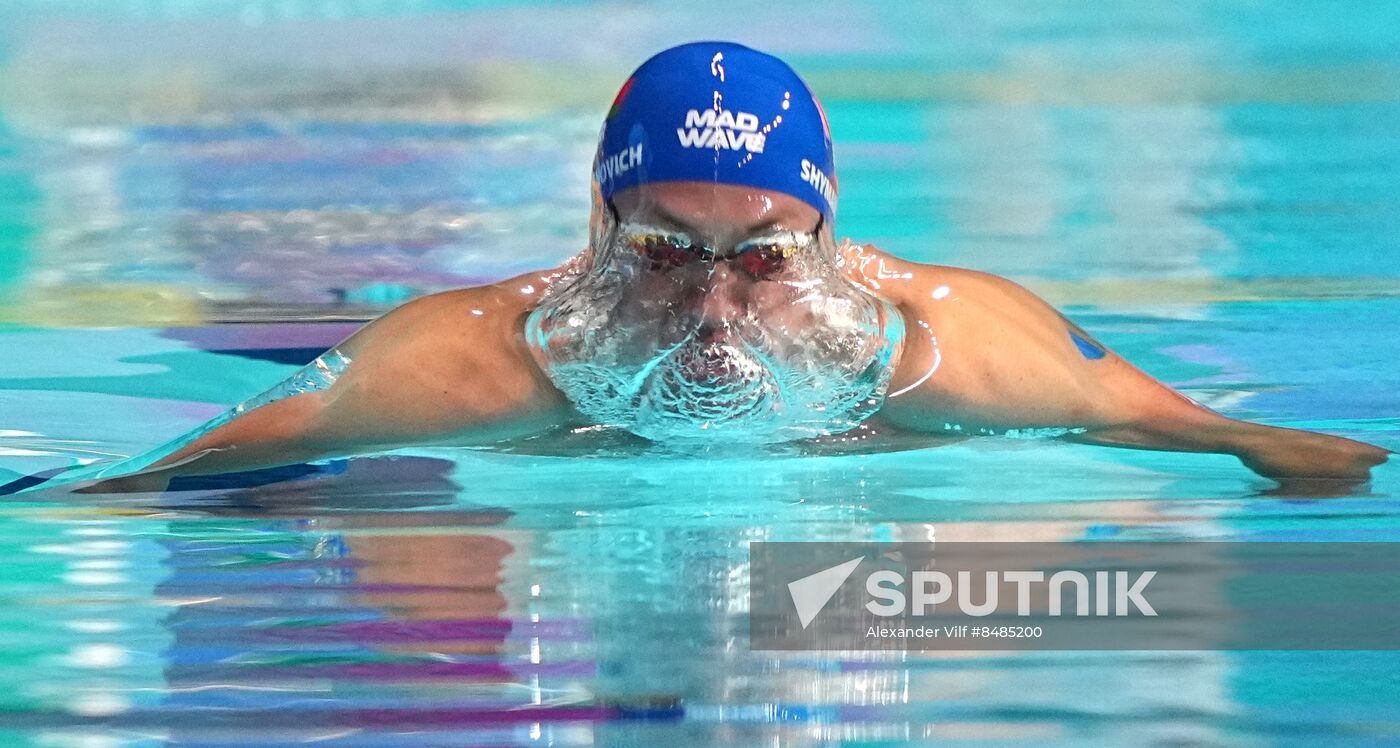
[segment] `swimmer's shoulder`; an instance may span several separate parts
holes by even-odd
[[[576,263],[576,257],[555,268],[529,272],[494,283],[440,292],[420,297],[398,307],[371,322],[337,348],[350,357],[384,347],[402,348],[428,346],[442,354],[456,352],[475,354],[488,350],[487,343],[516,349],[520,343],[520,332],[524,317],[532,312],[547,288],[567,277]]]
[[[985,272],[952,266],[910,261],[879,249],[875,246],[847,241],[842,247],[843,262],[851,279],[875,293],[901,306],[925,307],[932,302],[944,300],[961,291],[972,291],[980,295],[990,293],[1027,293],[1024,288],[1006,278]]]
[[[566,402],[535,363],[523,337],[523,321],[556,276],[553,270],[523,274],[494,284],[435,293],[410,301],[379,318],[337,347],[352,360],[342,382],[345,392],[357,393],[354,415],[374,414],[374,419],[402,424],[405,432],[448,434],[493,424],[508,429],[510,423],[535,420],[560,410]]]

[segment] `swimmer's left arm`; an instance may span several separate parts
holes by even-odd
[[[1241,422],[1205,408],[1127,362],[1025,288],[998,276],[958,269],[912,264],[866,248],[854,254],[862,272],[855,278],[900,306],[910,335],[884,414],[897,425],[933,430],[962,427],[962,434],[1012,429],[1068,427],[1082,430],[1065,437],[1080,442],[1129,448],[1233,454],[1258,473],[1279,480],[1308,477],[1366,479],[1372,466],[1384,462],[1388,453],[1378,447],[1328,435]]]

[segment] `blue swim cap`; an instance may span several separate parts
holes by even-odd
[[[832,146],[824,112],[807,87],[788,65],[772,56],[738,44],[722,42],[695,42],[667,49],[644,62],[623,85],[606,118],[594,164],[594,176],[604,199],[611,199],[619,191],[642,184],[667,181],[703,181],[774,190],[792,195],[815,207],[830,221],[837,205]]]

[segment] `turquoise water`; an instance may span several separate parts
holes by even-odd
[[[0,12],[0,468],[0,478],[144,451],[280,380],[367,319],[409,297],[553,263],[583,246],[588,159],[603,109],[630,68],[656,48],[692,37],[730,37],[787,55],[823,98],[834,130],[843,196],[839,232],[912,258],[1005,273],[1055,302],[1093,334],[1156,376],[1229,415],[1338,433],[1400,450],[1400,14],[1388,7],[1300,3],[1036,4],[956,3],[895,8],[777,2],[726,13],[684,5],[344,2],[19,4]],[[754,540],[1400,540],[1400,465],[1388,464],[1350,497],[1283,501],[1232,458],[1119,451],[1032,440],[980,440],[934,449],[833,457],[552,455],[417,448],[294,470],[263,486],[203,486],[158,497],[31,494],[0,504],[0,743],[43,745],[692,745],[961,743],[1098,744],[1392,744],[1400,732],[1400,656],[1371,652],[1102,652],[851,655],[752,652],[747,645],[747,544]]]

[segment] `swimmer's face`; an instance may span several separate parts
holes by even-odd
[[[801,267],[821,260],[817,247],[823,224],[820,214],[808,204],[785,194],[726,185],[692,182],[674,182],[647,185],[618,193],[612,205],[618,224],[618,247],[641,258],[636,280],[644,286],[643,295],[662,296],[703,317],[706,324],[723,325],[753,313],[781,313],[790,300],[790,284],[801,280]]]
[[[815,209],[791,196],[729,185],[678,182],[650,184],[619,193],[595,215],[591,265],[576,280],[551,290],[527,322],[527,335],[552,379],[580,411],[597,421],[660,440],[725,437],[745,441],[771,441],[847,430],[879,407],[901,331],[896,311],[848,281],[837,266],[830,228]]]

